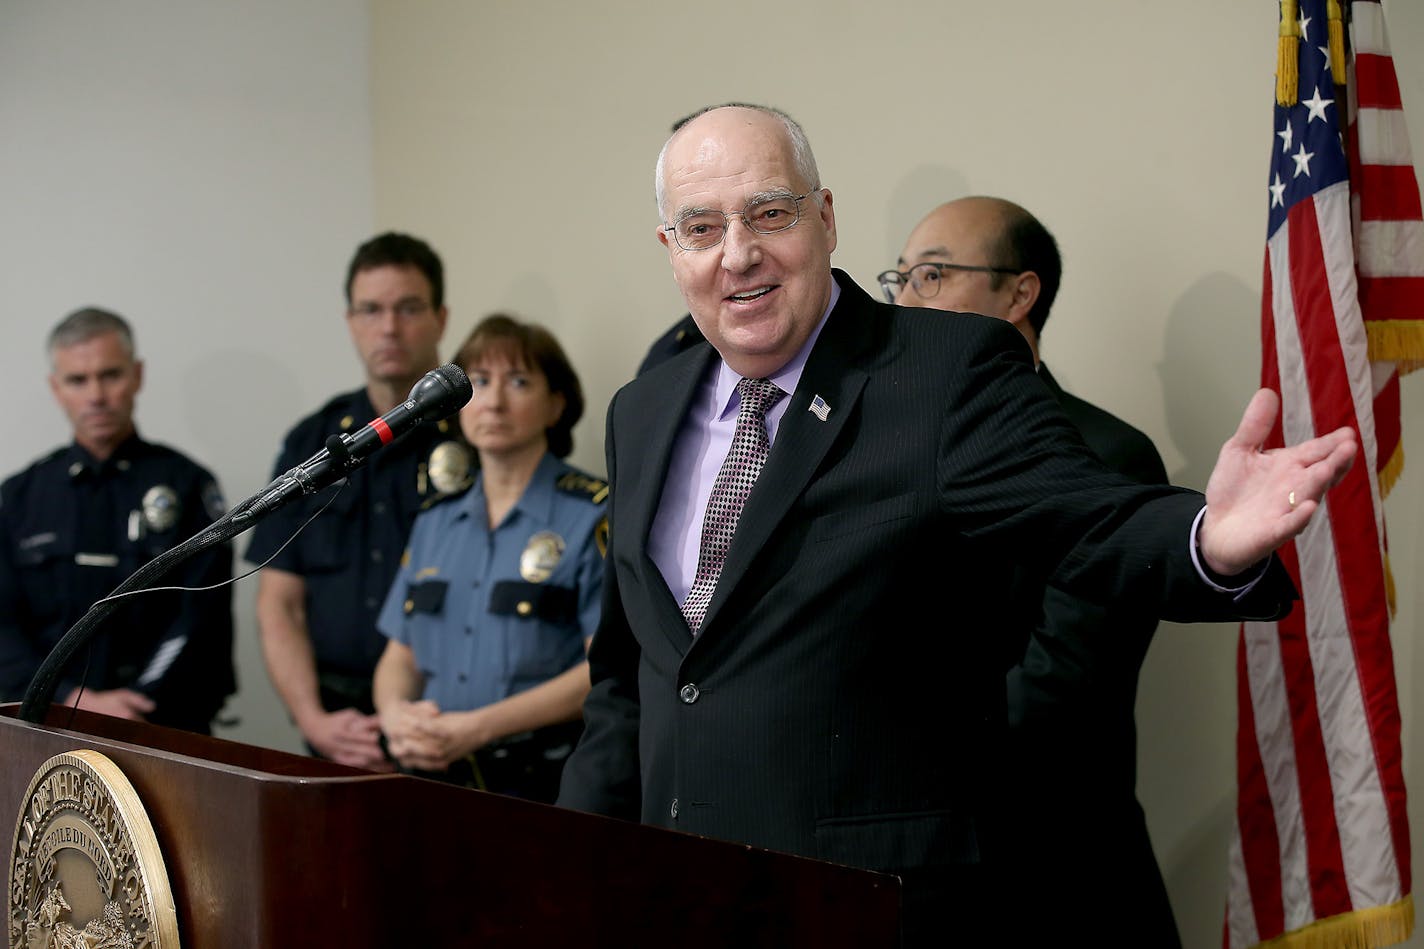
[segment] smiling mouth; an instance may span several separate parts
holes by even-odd
[[[750,302],[759,299],[769,293],[776,288],[769,286],[765,286],[756,289],[733,294],[727,297],[730,301],[741,303]]]

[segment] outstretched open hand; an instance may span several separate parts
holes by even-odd
[[[1279,397],[1273,390],[1260,389],[1248,404],[1236,433],[1223,445],[1206,488],[1207,510],[1200,529],[1200,550],[1208,568],[1226,577],[1239,574],[1303,531],[1316,511],[1325,492],[1341,480],[1353,462],[1358,445],[1352,428],[1344,427],[1297,445],[1262,451],[1261,446],[1270,433],[1280,407]]]

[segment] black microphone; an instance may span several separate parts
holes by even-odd
[[[299,495],[315,493],[334,483],[362,464],[380,448],[423,423],[448,417],[469,402],[473,393],[472,385],[461,368],[452,363],[430,371],[417,382],[405,401],[351,435],[331,435],[326,442],[327,446],[306,461],[282,475],[240,510],[243,515],[269,513]]]

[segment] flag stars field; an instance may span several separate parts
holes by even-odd
[[[1309,110],[1308,123],[1317,119],[1326,122],[1325,107],[1334,103],[1335,99],[1321,99],[1319,87],[1316,85],[1312,98],[1301,101]]]

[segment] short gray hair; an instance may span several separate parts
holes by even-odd
[[[107,333],[113,333],[118,336],[132,359],[135,352],[134,337],[129,323],[116,313],[96,307],[86,307],[71,313],[60,321],[48,335],[46,351],[51,357],[55,350],[70,347]]]
[[[741,102],[727,102],[702,108],[681,119],[675,124],[673,133],[664,144],[658,155],[655,171],[655,197],[660,218],[664,212],[665,187],[664,178],[665,157],[670,144],[686,126],[695,119],[709,112],[724,108],[736,108],[747,109],[773,116],[782,123],[791,146],[794,166],[811,191],[820,190],[821,184],[815,158],[804,130],[789,114],[773,107]]]

